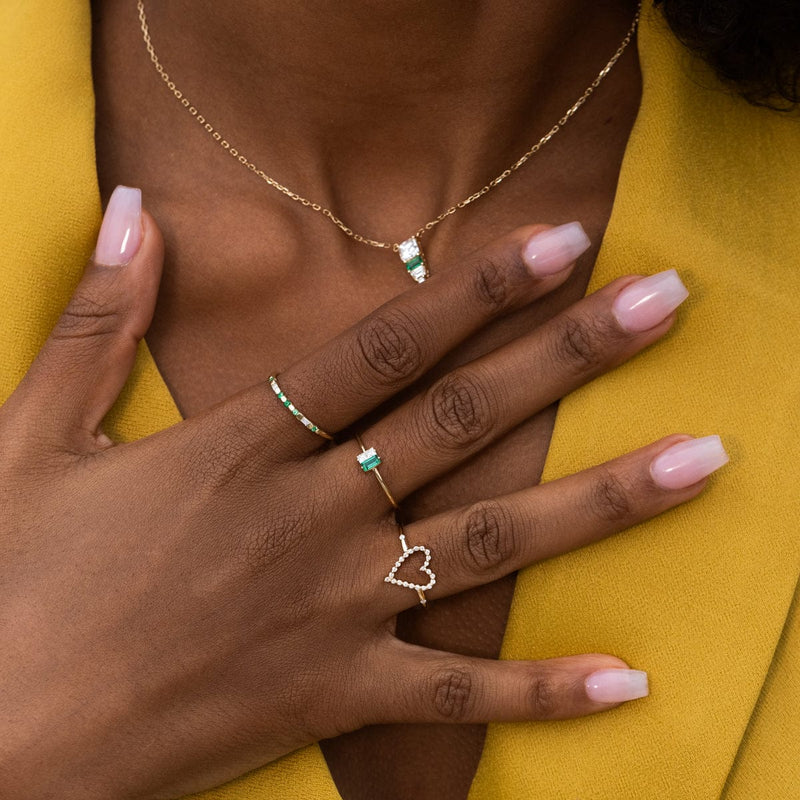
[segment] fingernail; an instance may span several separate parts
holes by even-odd
[[[617,703],[641,698],[649,695],[648,677],[646,672],[637,670],[615,669],[605,669],[590,674],[585,680],[585,688],[587,696],[593,701],[603,703]]]
[[[689,293],[676,271],[672,269],[639,280],[623,289],[613,302],[612,310],[621,327],[631,332],[641,332],[651,329],[661,322],[688,297]]]
[[[141,190],[122,186],[118,186],[114,191],[108,204],[101,227],[94,256],[95,263],[111,266],[120,266],[128,264],[138,251],[142,237],[141,214]]]
[[[583,228],[579,222],[571,222],[542,232],[532,237],[525,246],[523,252],[523,258],[530,272],[537,277],[544,277],[561,271],[573,262],[590,247],[591,243]]]
[[[670,447],[654,459],[650,468],[653,479],[660,487],[668,489],[680,489],[689,487],[729,462],[729,458],[719,436],[713,435],[677,443]]]

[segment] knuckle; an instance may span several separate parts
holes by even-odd
[[[250,425],[237,414],[233,413],[223,416],[219,414],[215,415],[212,437],[199,430],[186,444],[185,459],[186,472],[190,483],[203,496],[219,494],[238,482],[253,485],[263,479],[262,470],[264,459]]]
[[[465,547],[464,552],[470,571],[479,573],[492,572],[505,563],[514,551],[514,527],[509,513],[499,503],[488,501],[476,504],[466,511],[463,523]]]
[[[473,293],[479,304],[491,315],[497,314],[505,309],[509,300],[510,288],[507,270],[494,259],[480,258],[473,264],[472,279],[472,285]]]
[[[449,669],[435,675],[433,679],[433,707],[437,716],[443,720],[451,722],[457,722],[471,718],[476,701],[477,684],[472,674],[464,669]]]
[[[315,668],[306,666],[295,670],[285,688],[277,695],[278,704],[282,712],[281,716],[291,725],[291,729],[301,732],[310,740],[324,738],[339,732],[328,730],[329,718],[328,704],[331,696],[322,687],[323,681]]]
[[[241,538],[241,548],[245,562],[253,571],[262,572],[290,554],[296,552],[298,545],[303,542],[314,527],[314,515],[308,506],[283,508],[279,511],[274,508],[263,517],[261,523],[250,526]],[[305,617],[309,611],[307,601],[304,608],[298,608],[298,620]]]
[[[396,310],[384,311],[367,319],[358,329],[356,342],[358,354],[371,373],[374,380],[383,385],[390,385],[416,376],[423,366],[424,358],[417,325],[404,314]]]
[[[471,287],[473,295],[490,316],[498,315],[515,304],[524,290],[531,286],[530,274],[523,260],[519,242],[516,238],[495,252],[478,254],[472,262],[470,272],[472,283]]]
[[[601,520],[614,523],[626,520],[632,516],[633,512],[631,497],[631,488],[617,475],[609,469],[601,469],[592,487],[590,501],[593,511]]]
[[[291,628],[296,631],[310,631],[319,621],[321,615],[329,615],[332,610],[332,599],[328,593],[321,591],[310,591],[304,582],[294,580],[285,592],[284,601],[289,614]],[[270,563],[275,563],[276,543],[282,540],[290,542],[292,546],[298,546],[300,537],[309,535],[310,525],[298,526],[296,518],[290,528],[286,526],[275,535],[261,536],[261,542],[256,541],[249,551],[249,563],[257,568],[262,574],[266,565],[264,556],[266,555]],[[304,523],[310,523],[313,517],[309,517]]]
[[[538,720],[545,720],[558,718],[560,706],[560,692],[552,676],[540,673],[533,676],[528,693],[528,699],[532,718]]]
[[[611,326],[603,324],[599,319],[586,316],[582,317],[567,314],[561,322],[555,337],[555,354],[557,363],[564,363],[573,371],[580,374],[598,369],[608,360],[610,339],[613,334]]]
[[[125,311],[112,302],[99,291],[86,287],[81,287],[73,295],[63,312],[53,332],[53,337],[66,339],[103,337],[118,332],[121,326]]]
[[[479,442],[489,434],[493,425],[490,400],[485,384],[461,370],[445,377],[432,387],[429,393],[427,408],[427,415],[429,431],[436,444],[446,448],[459,448]]]
[[[343,655],[319,654],[305,669],[304,686],[287,698],[289,706],[303,723],[302,729],[308,733],[306,739],[311,742],[343,735],[357,729],[383,720],[379,704],[372,701],[374,684],[366,677],[372,664],[368,652],[370,648],[357,643]]]

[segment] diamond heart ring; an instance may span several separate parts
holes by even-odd
[[[401,532],[399,537],[403,550],[402,554],[395,563],[388,575],[384,578],[385,582],[409,588],[416,591],[423,606],[428,605],[424,592],[432,588],[436,582],[436,576],[429,568],[431,557],[431,552],[425,545],[417,545],[410,548],[407,544],[402,526],[400,526]],[[424,584],[405,581],[397,579],[396,574],[406,560],[416,552],[424,553],[425,557],[423,564],[418,570],[427,576],[428,582]]]

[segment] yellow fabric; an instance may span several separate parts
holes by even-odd
[[[796,352],[800,328],[800,120],[753,108],[720,91],[713,78],[675,43],[655,13],[646,12],[638,45],[645,83],[642,105],[624,160],[615,206],[592,283],[598,286],[623,273],[677,268],[693,292],[673,333],[647,353],[568,398],[560,408],[546,471],[549,479],[586,467],[673,431],[722,434],[733,461],[697,501],[608,541],[524,571],[520,576],[503,649],[506,658],[535,658],[593,651],[614,653],[650,673],[652,695],[609,713],[571,722],[491,726],[470,800],[540,797],[550,800],[603,800],[800,798],[800,610],[792,609],[800,564],[797,450],[800,369]],[[0,198],[0,400],[6,397],[21,378],[76,283],[99,226],[100,208],[94,162],[89,6],[87,0],[27,0],[0,4]],[[315,745],[199,797],[205,800],[340,800],[319,750]],[[177,422],[180,415],[144,346],[135,373],[109,427],[118,438],[133,439]]]

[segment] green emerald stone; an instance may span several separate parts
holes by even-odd
[[[406,267],[408,271],[410,271],[423,264],[423,260],[421,255],[417,255],[407,262],[406,263]]]
[[[358,462],[364,472],[368,472],[381,464],[381,460],[374,448],[370,448],[357,455]]]
[[[367,472],[381,464],[381,460],[378,456],[374,456],[370,458],[363,461],[361,465],[364,472]]]

